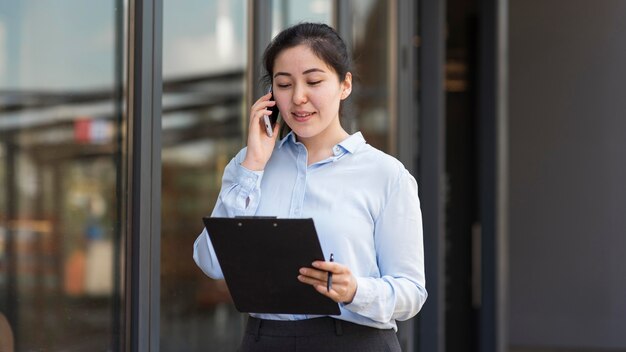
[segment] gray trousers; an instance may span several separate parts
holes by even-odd
[[[259,352],[263,351],[280,352],[284,351],[303,352],[345,351],[372,352],[402,352],[394,329],[384,330],[364,326],[328,317],[310,319],[298,321],[279,321],[265,320],[249,317],[245,332],[239,352]]]

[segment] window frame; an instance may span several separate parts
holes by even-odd
[[[126,106],[123,123],[127,132],[123,153],[126,168],[124,184],[126,188],[123,194],[125,200],[123,237],[125,241],[124,289],[125,319],[120,349],[128,351],[159,351],[160,317],[160,260],[161,138],[162,52],[163,2],[159,0],[129,0],[127,66],[127,86],[125,100]]]

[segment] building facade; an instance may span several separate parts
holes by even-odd
[[[0,3],[0,313],[9,325],[0,324],[0,350],[11,341],[15,351],[234,351],[241,338],[246,317],[235,310],[224,282],[206,278],[192,260],[192,246],[215,202],[224,167],[245,142],[249,105],[265,91],[260,83],[262,51],[280,29],[302,21],[325,22],[336,28],[350,46],[355,62],[355,86],[344,125],[348,131],[362,131],[368,143],[398,158],[418,180],[423,215],[428,301],[418,316],[399,325],[399,337],[404,351],[512,351],[625,351],[624,326],[626,288],[617,278],[626,274],[619,259],[626,247],[621,209],[626,208],[620,150],[624,150],[623,99],[618,98],[625,54],[619,38],[626,30],[616,14],[626,12],[622,0],[603,1],[602,5],[570,0],[567,12],[559,1],[538,3],[519,0],[186,0],[34,1],[10,0]],[[575,180],[594,183],[601,192],[575,193],[576,185],[562,182],[577,172],[573,159],[552,168],[536,160],[538,155],[561,161],[582,153],[595,171]],[[578,89],[554,91],[562,77],[577,77],[585,62],[546,66],[545,53],[562,58],[581,57],[603,69],[568,83]],[[575,31],[593,27],[593,38],[583,43],[604,55],[578,56]],[[605,206],[568,208],[550,200],[565,195]],[[571,280],[599,289],[569,299]],[[583,322],[570,313],[589,301],[603,304],[582,310]],[[566,32],[553,29],[559,14],[565,19]],[[576,227],[567,222],[568,213],[582,219]],[[585,109],[604,106],[592,120]],[[595,259],[591,266],[578,263],[580,257]],[[587,143],[578,143],[585,131],[592,131]],[[565,261],[554,260],[553,251],[560,251]],[[570,101],[588,101],[587,105],[568,106]],[[594,322],[598,328],[583,328],[585,322]],[[589,228],[601,229],[590,238]],[[570,134],[557,134],[566,125]],[[561,302],[548,309],[550,299]],[[591,87],[604,87],[597,95]]]

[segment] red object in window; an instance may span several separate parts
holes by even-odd
[[[90,139],[91,119],[85,118],[77,118],[74,123],[74,137],[76,142],[81,143],[89,143]]]

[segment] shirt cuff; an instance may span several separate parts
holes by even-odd
[[[251,193],[256,189],[260,188],[261,181],[264,171],[254,171],[246,168],[240,164],[237,165],[235,177],[237,181],[242,187],[246,195]]]

